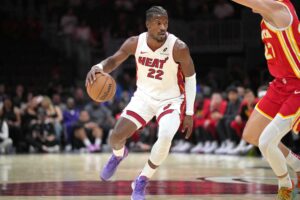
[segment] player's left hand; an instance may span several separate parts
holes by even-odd
[[[186,134],[185,138],[187,139],[191,136],[193,128],[193,116],[189,115],[185,115],[182,128],[182,132],[186,132]]]

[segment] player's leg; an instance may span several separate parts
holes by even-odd
[[[246,124],[245,128],[242,135],[243,139],[252,144],[256,146],[258,146],[259,137],[267,125],[271,122],[272,118],[276,115],[275,113],[279,112],[281,105],[277,104],[276,103],[275,105],[273,100],[277,98],[280,94],[272,94],[274,95],[269,97],[268,95],[270,94],[269,89],[268,92],[266,96],[259,102],[255,109],[252,113]],[[300,178],[300,160],[297,155],[293,154],[290,149],[287,148],[284,144],[280,142],[278,146],[281,152],[282,152],[286,159],[287,163],[298,175]],[[277,95],[277,97],[273,97],[276,96]]]
[[[121,161],[128,155],[128,151],[125,146],[126,140],[134,134],[139,128],[143,126],[152,119],[154,115],[150,105],[142,98],[136,93],[122,113],[120,118],[117,122],[109,138],[109,142],[112,148],[113,153],[107,164],[104,167],[100,175],[102,180],[107,180],[112,177]]]
[[[153,145],[149,159],[141,173],[137,178],[133,184],[133,192],[131,198],[132,200],[139,199],[143,199],[145,194],[145,189],[149,180],[153,175],[157,169],[163,162],[168,156],[171,145],[172,140],[178,129],[180,125],[180,115],[177,110],[173,110],[172,112],[167,114],[160,118],[159,123],[158,138],[154,145]]]

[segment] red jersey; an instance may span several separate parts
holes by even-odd
[[[284,4],[287,8],[292,16],[292,20],[290,24],[287,28],[281,29],[277,29],[267,22],[264,19],[261,24],[262,34],[262,39],[265,46],[265,55],[268,65],[269,70],[272,76],[276,78],[296,78],[300,79],[300,26],[298,17],[294,7],[290,0],[279,0],[278,3]]]

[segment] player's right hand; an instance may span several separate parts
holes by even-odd
[[[94,65],[88,73],[86,77],[86,80],[85,85],[88,86],[88,84],[93,84],[93,83],[96,79],[96,73],[103,73],[103,71],[97,67],[95,66]]]

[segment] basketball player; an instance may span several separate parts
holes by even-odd
[[[290,0],[232,0],[250,8],[256,13],[260,14],[263,19],[261,23],[262,35],[262,39],[265,46],[265,56],[267,60],[269,70],[274,79],[270,84],[266,95],[259,101],[246,126],[243,135],[246,141],[259,146],[260,150],[270,165],[277,176],[279,181],[279,188],[277,198],[281,200],[293,199],[293,185],[288,173],[287,164],[300,176],[300,163],[298,158],[279,141],[292,129],[296,132],[299,132],[300,101],[300,27],[298,18],[295,9]]]
[[[109,141],[113,151],[113,154],[105,166],[100,175],[101,179],[106,180],[110,179],[113,175],[120,162],[128,155],[128,151],[125,146],[126,140],[137,130],[144,126],[155,116],[159,125],[158,138],[153,147],[148,161],[143,169],[132,185],[133,190],[131,199],[136,200],[141,200],[145,199],[145,189],[148,182],[156,170],[166,158],[169,152],[171,142],[181,123],[181,115],[184,115],[182,131],[186,131],[186,138],[190,137],[192,130],[193,124],[194,102],[196,94],[196,76],[193,62],[186,44],[173,35],[167,32],[168,24],[168,15],[166,10],[159,6],[152,6],[146,13],[146,26],[148,31],[137,36],[131,37],[127,39],[118,51],[112,56],[93,66],[87,76],[86,84],[92,84],[95,77],[95,72],[109,73],[115,69],[131,55],[134,55],[137,66],[137,89],[130,102],[124,110],[111,135]],[[186,107],[183,112],[184,102]]]

